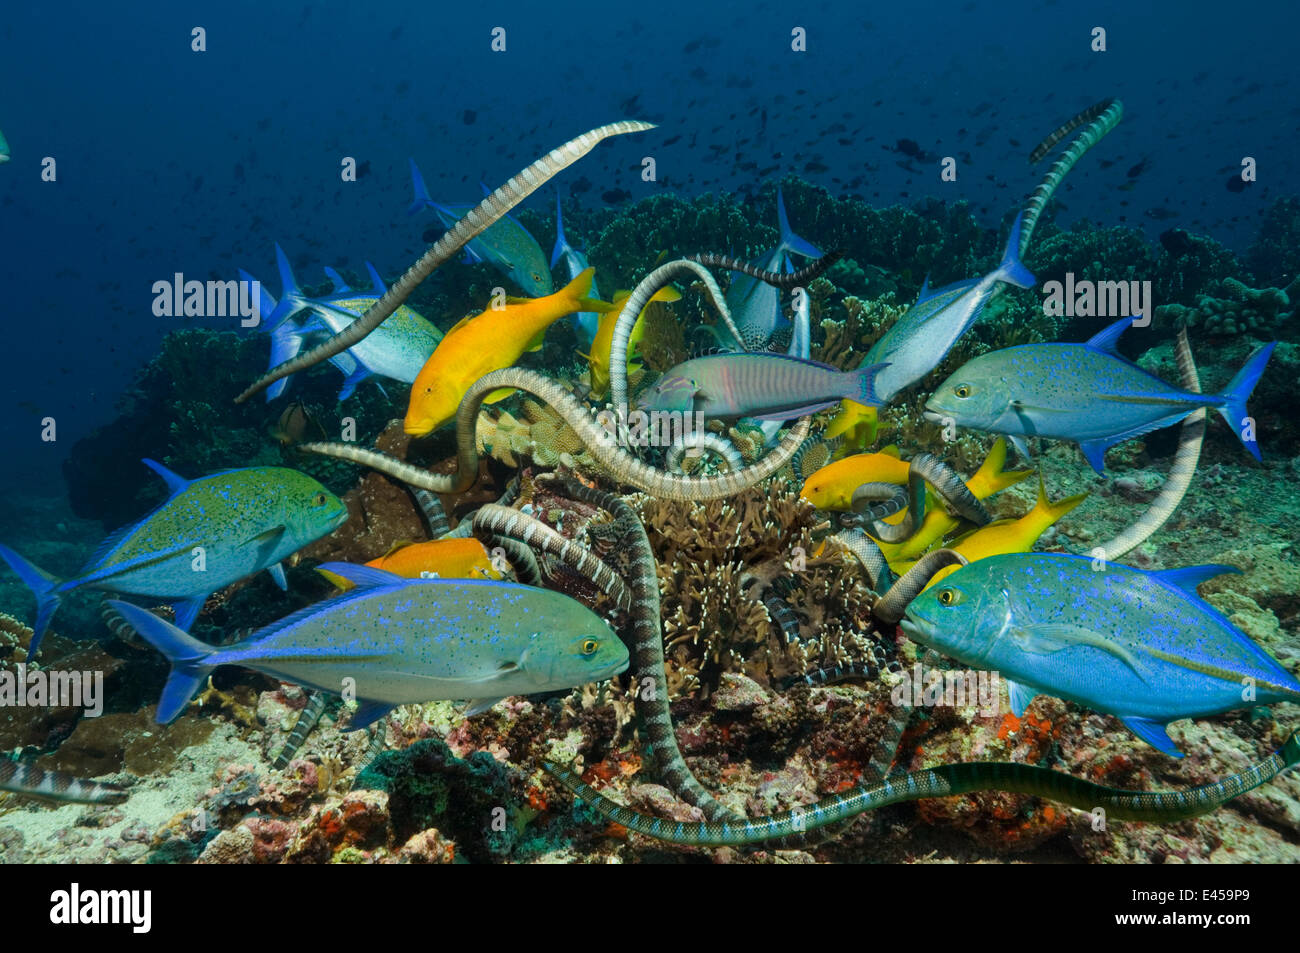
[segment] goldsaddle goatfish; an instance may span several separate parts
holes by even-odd
[[[351,720],[351,728],[365,727],[398,705],[444,700],[472,700],[470,714],[481,712],[504,697],[550,692],[610,678],[628,668],[629,652],[609,625],[587,607],[562,593],[512,583],[471,580],[405,579],[375,568],[328,562],[318,568],[349,580],[356,588],[292,614],[229,646],[206,645],[142,608],[118,600],[110,603],[139,634],[167,657],[173,666],[158,706],[157,721],[167,723],[177,717],[214,668],[226,664],[238,665],[296,684],[334,694],[354,692],[359,705]]]

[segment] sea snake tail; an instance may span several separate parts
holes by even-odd
[[[437,495],[423,489],[411,487],[410,491],[420,507],[429,529],[431,539],[437,539],[450,532],[450,525],[444,508]]]
[[[615,495],[590,488],[566,474],[557,474],[555,478],[571,498],[598,506],[608,511],[625,534],[630,569],[629,582],[632,592],[631,623],[633,636],[632,657],[634,672],[635,705],[645,730],[659,779],[678,797],[701,810],[707,819],[735,818],[693,775],[680,752],[672,723],[664,662],[657,566],[644,526],[628,503]]]
[[[910,772],[899,777],[824,798],[814,804],[762,818],[697,822],[676,822],[647,816],[605,798],[572,772],[548,761],[542,765],[565,787],[607,819],[639,833],[665,841],[695,846],[734,846],[757,843],[834,824],[890,804],[990,790],[1035,795],[1088,812],[1103,811],[1108,819],[1169,823],[1202,815],[1269,781],[1300,762],[1300,732],[1293,732],[1282,748],[1238,774],[1181,791],[1142,792],[1113,788],[1037,766],[1017,763],[979,762],[956,764]]]
[[[285,768],[296,754],[319,721],[331,700],[331,696],[325,692],[316,692],[311,695],[307,704],[301,711],[288,738],[271,766],[278,770]]]
[[[508,535],[474,529],[480,533],[481,540],[491,549],[500,548],[505,552],[505,556],[513,570],[517,581],[522,584],[542,588],[544,581],[540,565],[533,550],[522,542]]]
[[[43,770],[25,763],[4,759],[0,761],[0,791],[29,796],[56,803],[117,804],[125,802],[130,794],[118,785],[81,779],[61,772]]]
[[[836,543],[855,556],[867,574],[869,586],[873,592],[880,593],[893,584],[893,574],[883,553],[876,542],[860,530],[855,528],[846,528],[831,537]]]
[[[474,238],[502,218],[514,207],[560,172],[583,157],[604,138],[652,129],[654,124],[638,121],[619,121],[596,128],[571,140],[532,163],[485,198],[453,225],[359,318],[344,329],[319,345],[271,369],[236,398],[236,403],[241,403],[276,381],[326,360],[350,348],[366,337],[397,309],[424,279]]]
[[[1090,119],[1080,120],[1090,122],[1060,156],[1031,196],[1024,210],[1019,247],[1019,253],[1023,258],[1026,253],[1037,221],[1045,207],[1063,179],[1083,155],[1115,127],[1122,117],[1123,107],[1121,101],[1112,99],[1091,108],[1099,111]],[[1031,162],[1041,149],[1043,156],[1065,133],[1059,129],[1031,153]],[[1080,117],[1092,111],[1087,109]],[[1075,119],[1065,125],[1070,127]]]
[[[440,493],[460,493],[477,480],[480,459],[475,443],[475,422],[484,398],[495,389],[510,387],[528,391],[552,407],[586,445],[590,453],[615,479],[667,500],[700,501],[732,496],[766,479],[784,465],[806,437],[810,427],[810,417],[801,418],[777,446],[751,465],[735,471],[700,477],[666,473],[644,462],[617,444],[617,436],[595,419],[567,390],[546,376],[530,369],[511,367],[489,373],[473,384],[459,405],[456,419],[458,451],[456,472],[441,476],[383,454],[344,443],[307,443],[300,449],[364,465],[414,486]]]
[[[528,547],[549,553],[591,582],[597,589],[610,595],[621,608],[629,608],[633,599],[622,579],[611,567],[589,550],[564,536],[536,518],[515,509],[487,503],[473,514],[473,531],[517,539]]]
[[[785,596],[788,595],[788,583],[785,592],[780,591],[781,587],[775,582],[771,585],[764,587],[760,594],[760,600],[767,610],[770,618],[784,634],[787,645],[800,641],[800,625],[798,617],[785,600]]]
[[[801,683],[814,687],[819,687],[853,679],[874,680],[880,675],[879,668],[874,662],[861,662],[855,661],[842,663],[836,666],[817,669],[800,676],[793,676],[783,683],[782,688],[787,689]]]
[[[967,565],[967,559],[953,550],[944,548],[932,551],[921,558],[889,588],[887,592],[873,605],[872,614],[885,623],[897,623],[903,618],[908,605],[925,587],[939,570],[954,565]]]
[[[838,249],[827,253],[800,270],[790,273],[766,271],[742,260],[723,255],[709,253],[691,256],[687,260],[695,261],[707,267],[716,267],[741,273],[775,287],[786,290],[804,285],[827,271],[845,255],[844,250]]]
[[[1146,540],[1164,524],[1180,504],[1195,475],[1205,431],[1205,409],[1199,408],[1184,419],[1180,432],[1179,445],[1169,473],[1159,493],[1139,520],[1111,540],[1097,546],[1103,559],[1110,561],[1117,560]],[[1185,326],[1179,328],[1175,347],[1183,388],[1194,393],[1200,393],[1199,375],[1195,366]]]

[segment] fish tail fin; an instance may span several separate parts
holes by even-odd
[[[615,306],[607,302],[589,298],[594,279],[595,267],[588,267],[576,275],[558,294],[573,305],[571,311],[607,311],[614,310]]]
[[[259,323],[261,327],[267,330],[271,338],[270,368],[274,367],[296,356],[301,349],[304,337],[291,320],[288,306],[279,305],[259,281],[259,316],[264,316]],[[271,402],[282,394],[287,386],[290,378],[286,377],[274,382],[266,391],[266,402]],[[239,269],[241,280],[251,283],[255,280],[247,271]]]
[[[169,659],[172,668],[158,704],[156,719],[160,724],[168,723],[176,718],[216,666],[208,661],[217,652],[214,647],[200,641],[169,622],[140,607],[118,600],[106,600],[140,636]]]
[[[61,601],[60,588],[62,581],[41,569],[10,548],[0,544],[0,556],[32,591],[36,598],[37,608],[32,638],[27,651],[28,659],[34,657],[49,623]]]
[[[783,193],[778,187],[777,206],[778,220],[780,232],[780,244],[786,249],[808,258],[820,258],[823,253],[816,246],[794,233],[789,223],[783,199]]]
[[[865,366],[857,370],[848,372],[849,383],[845,391],[840,396],[859,404],[873,407],[881,405],[883,401],[877,395],[874,384],[876,376],[885,368],[890,365],[887,363],[879,363]]]
[[[1019,250],[1023,212],[1016,217],[1013,223],[1006,250],[996,273],[998,280],[1023,288],[1032,288],[1036,283],[1036,278],[1023,264],[1019,258]]]
[[[1224,401],[1223,405],[1216,408],[1230,428],[1236,433],[1247,450],[1257,461],[1262,458],[1255,436],[1255,424],[1247,409],[1246,404],[1265,368],[1277,342],[1272,342],[1256,350],[1230,382],[1226,389],[1219,395]]]
[[[978,499],[983,499],[1020,482],[1033,474],[1033,470],[1008,471],[1004,469],[1007,458],[1007,439],[999,436],[978,470],[966,484]]]
[[[550,262],[550,265],[553,269],[562,258],[568,246],[567,240],[563,226],[561,204],[561,195],[557,189],[556,206],[556,240]]]
[[[422,175],[414,159],[408,158],[413,188],[413,201],[408,207],[408,216],[413,215],[426,208],[437,208],[428,192]]]
[[[274,247],[277,265],[281,281],[281,305],[296,299],[301,300],[302,296],[301,290],[297,284],[290,262],[280,246],[276,243]]]
[[[1042,475],[1040,470],[1039,475],[1038,496],[1035,506],[1032,512],[1036,522],[1042,525],[1044,529],[1054,524],[1069,512],[1085,500],[1089,494],[1085,492],[1064,498],[1054,503],[1049,500]]]

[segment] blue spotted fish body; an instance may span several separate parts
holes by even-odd
[[[277,243],[275,250],[282,288],[278,304],[263,288],[261,306],[272,341],[270,366],[274,367],[297,355],[310,338],[331,336],[345,329],[366,312],[386,291],[385,285],[373,266],[366,262],[374,286],[370,293],[359,292],[346,286],[332,269],[327,269],[337,286],[332,294],[318,298],[307,297],[300,289],[287,257]],[[406,305],[401,305],[378,328],[344,352],[331,360],[346,376],[338,398],[341,402],[351,396],[358,384],[372,376],[392,379],[407,384],[412,383],[444,335],[433,324]],[[275,383],[267,392],[268,401],[280,396],[288,382],[286,378]],[[311,313],[299,323],[293,317],[304,310]],[[247,273],[241,272],[245,280],[249,280]]]
[[[346,505],[316,480],[295,470],[278,467],[257,467],[225,471],[188,482],[152,460],[143,461],[166,481],[172,494],[163,504],[140,520],[108,536],[80,573],[66,581],[54,578],[5,545],[0,545],[0,555],[34,592],[37,598],[37,615],[29,654],[34,654],[63,595],[78,588],[92,588],[147,596],[174,603],[178,626],[187,630],[210,594],[260,570],[269,570],[281,587],[285,586],[281,560],[337,528],[347,519]]]
[[[1025,437],[1038,436],[1077,441],[1090,464],[1101,474],[1106,450],[1113,445],[1174,424],[1201,407],[1217,410],[1256,460],[1260,455],[1246,401],[1268,363],[1274,344],[1259,348],[1220,394],[1193,393],[1171,385],[1123,357],[1116,350],[1117,341],[1133,319],[1124,317],[1083,344],[1033,344],[981,354],[958,369],[937,389],[925,406],[927,417],[1009,436],[1023,454]]]
[[[463,249],[470,261],[488,263],[514,282],[530,297],[542,297],[552,294],[554,290],[551,274],[543,251],[531,234],[514,218],[507,214],[466,244]],[[436,202],[430,197],[419,169],[412,158],[410,164],[415,198],[407,211],[412,215],[425,208],[433,210],[445,227],[450,228],[475,205],[444,205]]]
[[[1180,756],[1164,726],[1183,718],[1199,718],[1257,705],[1300,701],[1300,682],[1196,593],[1198,583],[1237,569],[1213,565],[1149,572],[1068,554],[1023,553],[990,557],[969,563],[924,592],[910,604],[902,628],[909,637],[971,667],[996,671],[1009,681],[1012,711],[1019,716],[1036,694],[1048,694],[1120,717],[1133,732],[1166,753]]]
[[[355,589],[290,615],[229,646],[218,647],[199,642],[148,611],[121,601],[112,604],[141,635],[171,660],[174,667],[159,704],[157,719],[164,724],[177,716],[216,665],[237,665],[335,695],[352,692],[360,705],[351,722],[353,728],[365,726],[398,705],[450,699],[473,699],[475,712],[504,697],[561,690],[612,677],[627,668],[630,653],[607,623],[584,605],[560,593],[506,582],[430,578],[405,579],[376,568],[329,562],[321,567],[354,583]]]
[[[923,286],[916,303],[871,347],[861,365],[884,363],[890,364],[877,378],[877,392],[886,403],[899,392],[921,380],[941,362],[956,343],[975,323],[1001,283],[1008,283],[1020,287],[1032,287],[1036,279],[1018,260],[1021,217],[1017,217],[1011,230],[1004,258],[997,268],[982,278],[958,282],[933,291]]]

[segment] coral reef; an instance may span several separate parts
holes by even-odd
[[[1206,294],[1197,294],[1194,307],[1173,303],[1157,307],[1155,316],[1167,325],[1176,325],[1180,320],[1208,335],[1233,335],[1244,333],[1267,339],[1277,336],[1283,324],[1296,316],[1295,296],[1300,294],[1300,276],[1283,289],[1273,288],[1253,289],[1234,277],[1226,277],[1221,280],[1222,296],[1217,297]]]

